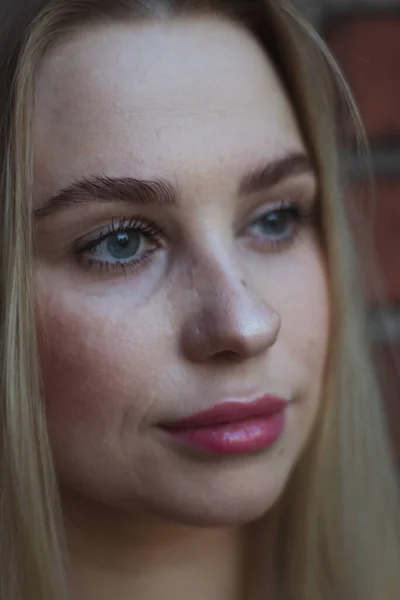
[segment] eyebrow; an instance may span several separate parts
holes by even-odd
[[[117,202],[123,202],[132,204],[168,206],[178,206],[180,199],[180,191],[178,186],[165,179],[143,180],[127,177],[122,178],[105,176],[97,176],[76,181],[48,199],[45,203],[33,212],[36,219],[47,217],[64,210],[87,204],[93,204]],[[289,153],[282,158],[278,158],[255,168],[247,173],[241,178],[238,190],[238,195],[250,195],[274,187],[290,177],[306,173],[313,173],[311,162],[307,155],[301,152]]]
[[[75,182],[47,200],[44,204],[34,211],[34,217],[38,219],[52,215],[63,210],[87,204],[94,204],[116,202],[122,202],[134,204],[143,204],[174,205],[178,204],[179,192],[177,186],[166,180],[141,180],[127,177],[121,178],[105,176],[96,176]]]
[[[313,174],[314,170],[312,166],[310,158],[303,152],[293,152],[281,158],[276,159],[263,165],[259,166],[248,173],[242,178],[239,186],[239,195],[249,195],[274,187],[278,185],[288,178],[304,174]]]

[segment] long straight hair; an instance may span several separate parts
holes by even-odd
[[[240,23],[252,32],[274,62],[290,96],[319,178],[322,237],[330,283],[332,314],[331,337],[322,403],[315,431],[276,507],[257,523],[257,535],[253,547],[253,582],[246,600],[261,600],[267,531],[274,530],[271,564],[274,576],[273,600],[398,600],[400,596],[400,534],[398,493],[379,392],[370,354],[359,265],[357,261],[347,213],[348,203],[341,173],[338,113],[345,106],[357,121],[357,114],[345,83],[326,47],[308,23],[284,0],[33,0],[3,0],[0,14],[0,172],[1,199],[0,372],[0,600],[68,600],[68,554],[65,543],[58,488],[47,433],[35,328],[34,285],[34,232],[31,209],[33,177],[32,121],[37,73],[43,56],[61,36],[78,27],[130,18],[167,19],[179,15],[219,14]]]

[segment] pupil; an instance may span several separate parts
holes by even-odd
[[[275,234],[283,233],[285,230],[287,225],[285,215],[276,212],[265,216],[262,222],[262,226],[265,231]]]
[[[120,247],[121,245],[121,248],[126,248],[129,244],[129,237],[127,233],[119,233],[117,236],[117,240]]]
[[[107,244],[107,252],[115,259],[126,259],[133,258],[140,248],[141,238],[137,232],[121,232],[109,237]]]

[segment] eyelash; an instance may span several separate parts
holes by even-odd
[[[120,262],[102,261],[94,259],[86,259],[85,266],[90,269],[93,267],[99,268],[101,273],[105,271],[108,273],[112,272],[121,272],[126,275],[128,269],[132,272],[136,273],[143,267],[150,262],[152,253],[156,251],[160,246],[160,241],[163,234],[163,230],[153,222],[149,220],[145,221],[139,216],[128,219],[125,217],[112,221],[107,227],[106,231],[101,231],[96,238],[75,248],[75,253],[80,263],[84,263],[84,256],[96,249],[104,242],[111,237],[121,233],[126,233],[135,232],[139,233],[149,241],[154,244],[154,248],[150,250],[140,259],[136,259],[129,262]]]
[[[275,213],[279,213],[290,218],[295,230],[290,236],[283,236],[279,239],[269,239],[268,242],[261,242],[262,246],[268,244],[269,250],[278,251],[289,248],[295,242],[303,227],[316,225],[318,218],[317,203],[315,202],[309,207],[303,207],[301,203],[291,200],[283,200],[278,204],[269,208],[253,221],[247,228],[250,228],[267,216]]]
[[[152,221],[143,220],[138,216],[130,219],[125,217],[111,222],[106,229],[100,232],[96,238],[75,247],[75,254],[79,262],[89,269],[96,267],[102,272],[127,274],[127,271],[137,273],[151,263],[151,255],[160,248],[160,243],[164,233],[162,229]],[[267,247],[269,251],[279,251],[292,245],[295,241],[303,226],[316,223],[316,202],[309,208],[303,208],[299,202],[285,200],[280,203],[267,209],[258,217],[245,227],[248,231],[263,219],[274,213],[285,215],[293,224],[295,231],[291,234],[276,239],[266,238],[255,241],[256,245]],[[117,234],[139,232],[146,240],[154,246],[145,253],[143,257],[126,262],[112,261],[103,261],[96,259],[91,259],[86,256],[96,249],[104,242]]]

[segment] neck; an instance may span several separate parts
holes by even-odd
[[[165,600],[205,600],[241,600],[245,597],[244,583],[246,532],[244,527],[221,528],[201,528],[179,525],[154,516],[117,514],[108,509],[79,501],[68,499],[63,502],[67,539],[69,549],[73,586],[76,600],[108,600],[113,597],[122,600],[154,600],[158,598]]]

